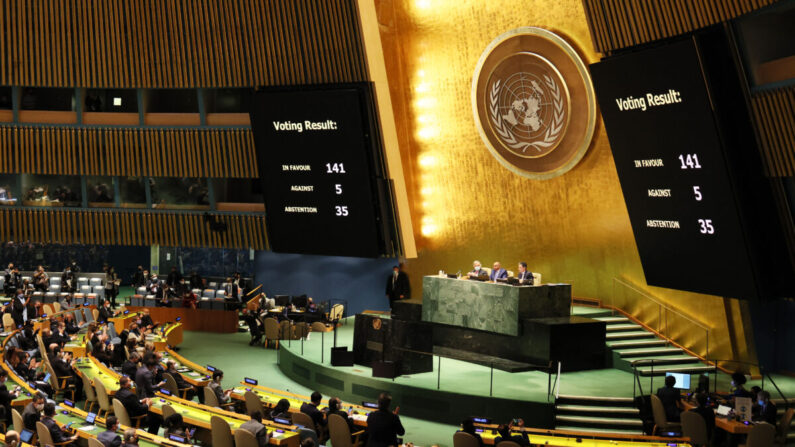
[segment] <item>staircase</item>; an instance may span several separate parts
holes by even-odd
[[[697,374],[714,370],[714,367],[703,364],[700,359],[685,352],[624,316],[615,316],[609,309],[600,309],[587,314],[592,318],[606,323],[606,342],[611,359],[608,359],[612,367],[629,372],[633,372],[632,364],[636,363],[640,376],[664,376],[666,372],[672,372],[690,374]]]
[[[643,434],[643,424],[639,416],[639,410],[635,408],[632,398],[559,395],[555,403],[555,429],[560,430],[566,430],[631,434]]]

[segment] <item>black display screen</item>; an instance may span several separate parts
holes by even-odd
[[[371,115],[368,105],[372,103],[368,84],[355,85],[282,88],[270,88],[257,91],[251,113],[260,171],[263,183],[268,235],[272,250],[276,252],[365,257],[377,257],[380,253],[376,189],[375,154],[380,146],[373,142]]]
[[[730,297],[755,297],[757,292],[748,246],[724,146],[718,128],[697,48],[693,40],[686,40],[661,47],[613,58],[591,65],[592,76],[647,283],[651,285]]]

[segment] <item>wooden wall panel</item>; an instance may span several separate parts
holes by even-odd
[[[19,240],[43,243],[139,245],[151,245],[240,248],[266,249],[264,215],[211,214],[216,220],[227,223],[227,231],[222,233],[211,231],[203,213],[190,213],[107,211],[63,210],[0,209],[0,239],[5,240]],[[248,232],[237,232],[238,227],[250,228]]]
[[[90,0],[0,0],[0,71],[0,85],[15,85],[61,87],[136,88],[222,87],[365,81],[368,76],[355,0]]]
[[[59,175],[107,175],[242,178],[257,178],[258,174],[253,138],[250,129],[201,130],[197,129],[144,129],[140,128],[118,129],[104,128],[32,127],[0,126],[0,173],[29,173]]]
[[[757,136],[760,146],[767,175],[775,177],[795,176],[795,87],[785,87],[753,94],[751,98],[751,104],[754,117]]]
[[[599,0],[582,0],[594,45],[596,51],[607,54],[616,50],[678,35],[734,18],[762,7],[775,3],[781,0],[600,0]]]

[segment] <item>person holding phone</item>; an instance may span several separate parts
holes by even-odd
[[[500,425],[497,430],[499,435],[495,440],[495,445],[502,441],[513,441],[523,447],[529,447],[530,443],[526,432],[520,430],[520,433],[512,433],[515,428],[521,429],[524,425],[524,421],[519,418],[515,418],[509,423]]]
[[[334,414],[338,415],[344,419],[348,425],[351,433],[353,433],[356,431],[354,425],[353,419],[349,417],[352,412],[352,407],[347,412],[342,410],[342,403],[339,397],[333,397],[329,399],[328,406],[328,415]]]
[[[51,402],[45,404],[43,411],[45,416],[40,420],[47,428],[55,444],[63,444],[71,447],[78,445],[74,442],[78,440],[78,435],[71,435],[71,433],[60,427],[54,419],[55,413],[55,404]]]

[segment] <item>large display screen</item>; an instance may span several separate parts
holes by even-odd
[[[757,293],[751,259],[731,176],[699,57],[694,40],[685,40],[658,48],[616,57],[591,65],[592,76],[647,283],[652,285],[730,297],[755,297]]]
[[[361,85],[280,88],[264,89],[256,92],[251,114],[260,172],[263,182],[269,244],[277,252],[366,257],[376,257],[381,254],[378,188],[380,145],[372,129],[369,87]]]

